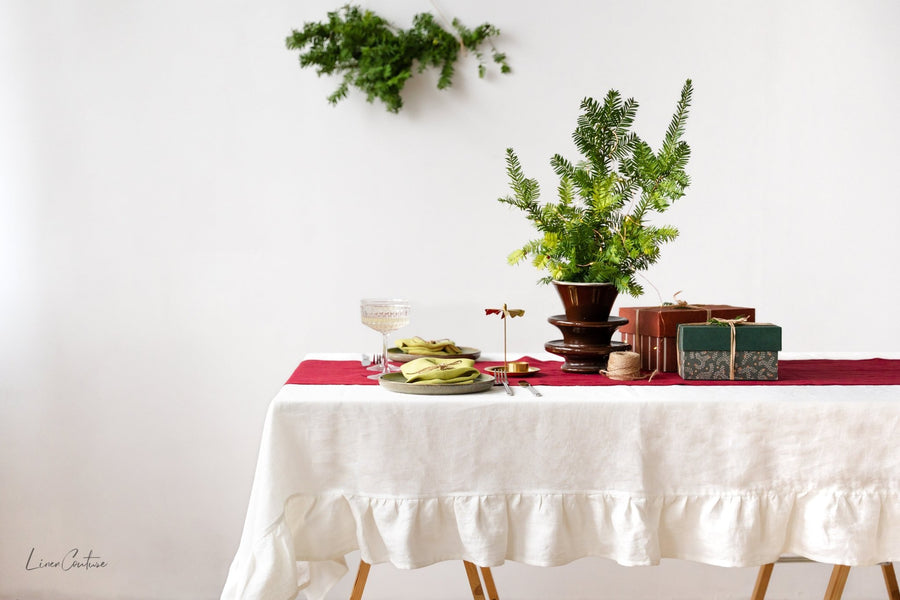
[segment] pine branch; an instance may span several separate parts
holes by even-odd
[[[685,131],[685,124],[692,99],[693,94],[692,79],[687,79],[682,89],[679,101],[677,102],[675,112],[669,125],[662,146],[661,155],[665,156],[667,164],[676,153],[678,144]]]

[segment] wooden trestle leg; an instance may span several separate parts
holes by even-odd
[[[468,561],[463,561],[464,566],[471,590],[473,598],[473,600],[486,600],[483,592],[482,585],[477,568],[474,564]]]
[[[361,559],[352,591],[350,596],[350,600],[361,600],[371,565]]]
[[[760,567],[752,595],[751,600],[763,600],[765,596],[772,573],[774,567],[774,563],[768,563]]]
[[[826,600],[840,600],[851,568],[847,565],[834,565],[824,598]],[[894,568],[892,563],[888,562],[880,564],[889,600],[900,600],[900,592]],[[751,600],[764,600],[774,564],[770,563],[760,567]]]
[[[481,567],[481,572],[488,598],[488,600],[499,600],[499,598],[490,567]],[[895,599],[900,600],[900,598]]]
[[[851,566],[845,565],[834,565],[832,572],[824,598],[827,600],[840,600],[848,577]]]
[[[889,563],[882,563],[881,566],[886,588],[887,588],[888,596],[890,600],[900,600],[900,588],[898,588],[898,584],[894,568],[892,563],[888,562]]]
[[[488,596],[486,599],[477,567],[472,563],[468,561],[463,561],[467,577],[473,597],[473,600],[499,600],[499,598],[492,575],[490,567],[481,567],[481,573],[484,578],[484,586],[487,590]],[[361,600],[365,587],[371,565],[364,560],[360,560],[357,574],[349,600]]]

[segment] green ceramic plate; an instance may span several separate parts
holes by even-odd
[[[409,354],[401,351],[399,348],[394,347],[387,350],[387,358],[392,361],[405,363],[421,357],[440,358],[467,358],[475,360],[481,355],[481,351],[475,348],[467,347],[460,347],[461,353],[457,354],[446,354],[442,353],[430,354]]]
[[[482,373],[474,382],[467,384],[433,384],[427,385],[406,383],[404,376],[399,372],[386,374],[379,379],[379,385],[392,392],[425,395],[453,395],[483,392],[492,388],[494,381],[493,377]]]

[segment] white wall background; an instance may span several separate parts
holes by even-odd
[[[637,128],[653,145],[660,141],[684,78],[693,77],[696,98],[688,127],[693,185],[665,219],[683,232],[647,276],[666,300],[677,290],[689,301],[755,305],[759,318],[783,325],[785,351],[897,351],[900,328],[891,308],[900,294],[895,263],[898,216],[900,3],[884,2],[528,1],[438,0],[441,11],[472,26],[486,20],[499,26],[514,74],[478,80],[472,58],[460,65],[452,89],[438,93],[433,72],[411,81],[399,116],[364,102],[357,92],[335,108],[324,99],[337,83],[301,69],[282,43],[289,31],[338,7],[338,1],[1,0],[0,22],[0,598],[217,598],[239,539],[266,405],[306,351],[374,351],[378,337],[358,322],[358,299],[370,295],[407,296],[416,307],[408,335],[445,336],[486,350],[500,347],[500,327],[480,310],[506,302],[529,312],[511,331],[512,346],[534,352],[557,334],[544,317],[560,312],[558,301],[530,267],[507,268],[504,256],[532,234],[524,220],[494,200],[507,193],[503,149],[512,145],[548,195],[556,188],[547,160],[555,152],[574,155],[570,137],[581,98],[616,88],[641,102]],[[494,571],[505,598],[739,598],[748,596],[755,573],[666,560],[659,568],[626,569],[599,558],[548,571],[509,564]],[[367,592],[370,598],[466,597],[460,566],[449,563],[410,573],[377,567]],[[828,569],[814,564],[776,568],[771,598],[815,598],[824,592]],[[30,549],[50,560],[74,547],[102,556],[111,566],[92,572],[24,571]],[[373,0],[364,5],[406,26],[415,12],[435,11],[431,2]],[[847,597],[883,597],[879,570],[867,568],[852,571]],[[657,303],[656,293],[619,304]],[[332,597],[344,597],[351,583],[345,579]]]

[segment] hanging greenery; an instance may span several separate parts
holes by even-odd
[[[379,98],[385,104],[388,111],[397,113],[403,104],[400,94],[416,63],[418,73],[429,67],[439,68],[438,90],[451,86],[455,63],[460,52],[470,51],[477,57],[479,78],[486,74],[485,59],[479,48],[486,42],[490,43],[493,62],[499,65],[502,73],[510,73],[505,55],[494,48],[489,39],[499,35],[498,29],[487,22],[470,30],[454,18],[452,25],[455,35],[442,27],[430,13],[415,14],[412,28],[407,30],[398,28],[369,10],[362,11],[358,6],[348,5],[329,13],[327,22],[306,22],[301,30],[294,30],[286,40],[287,49],[300,51],[299,60],[301,67],[316,66],[318,75],[342,74],[343,78],[337,89],[327,99],[333,105],[346,97],[351,84],[363,91],[370,103]]]

